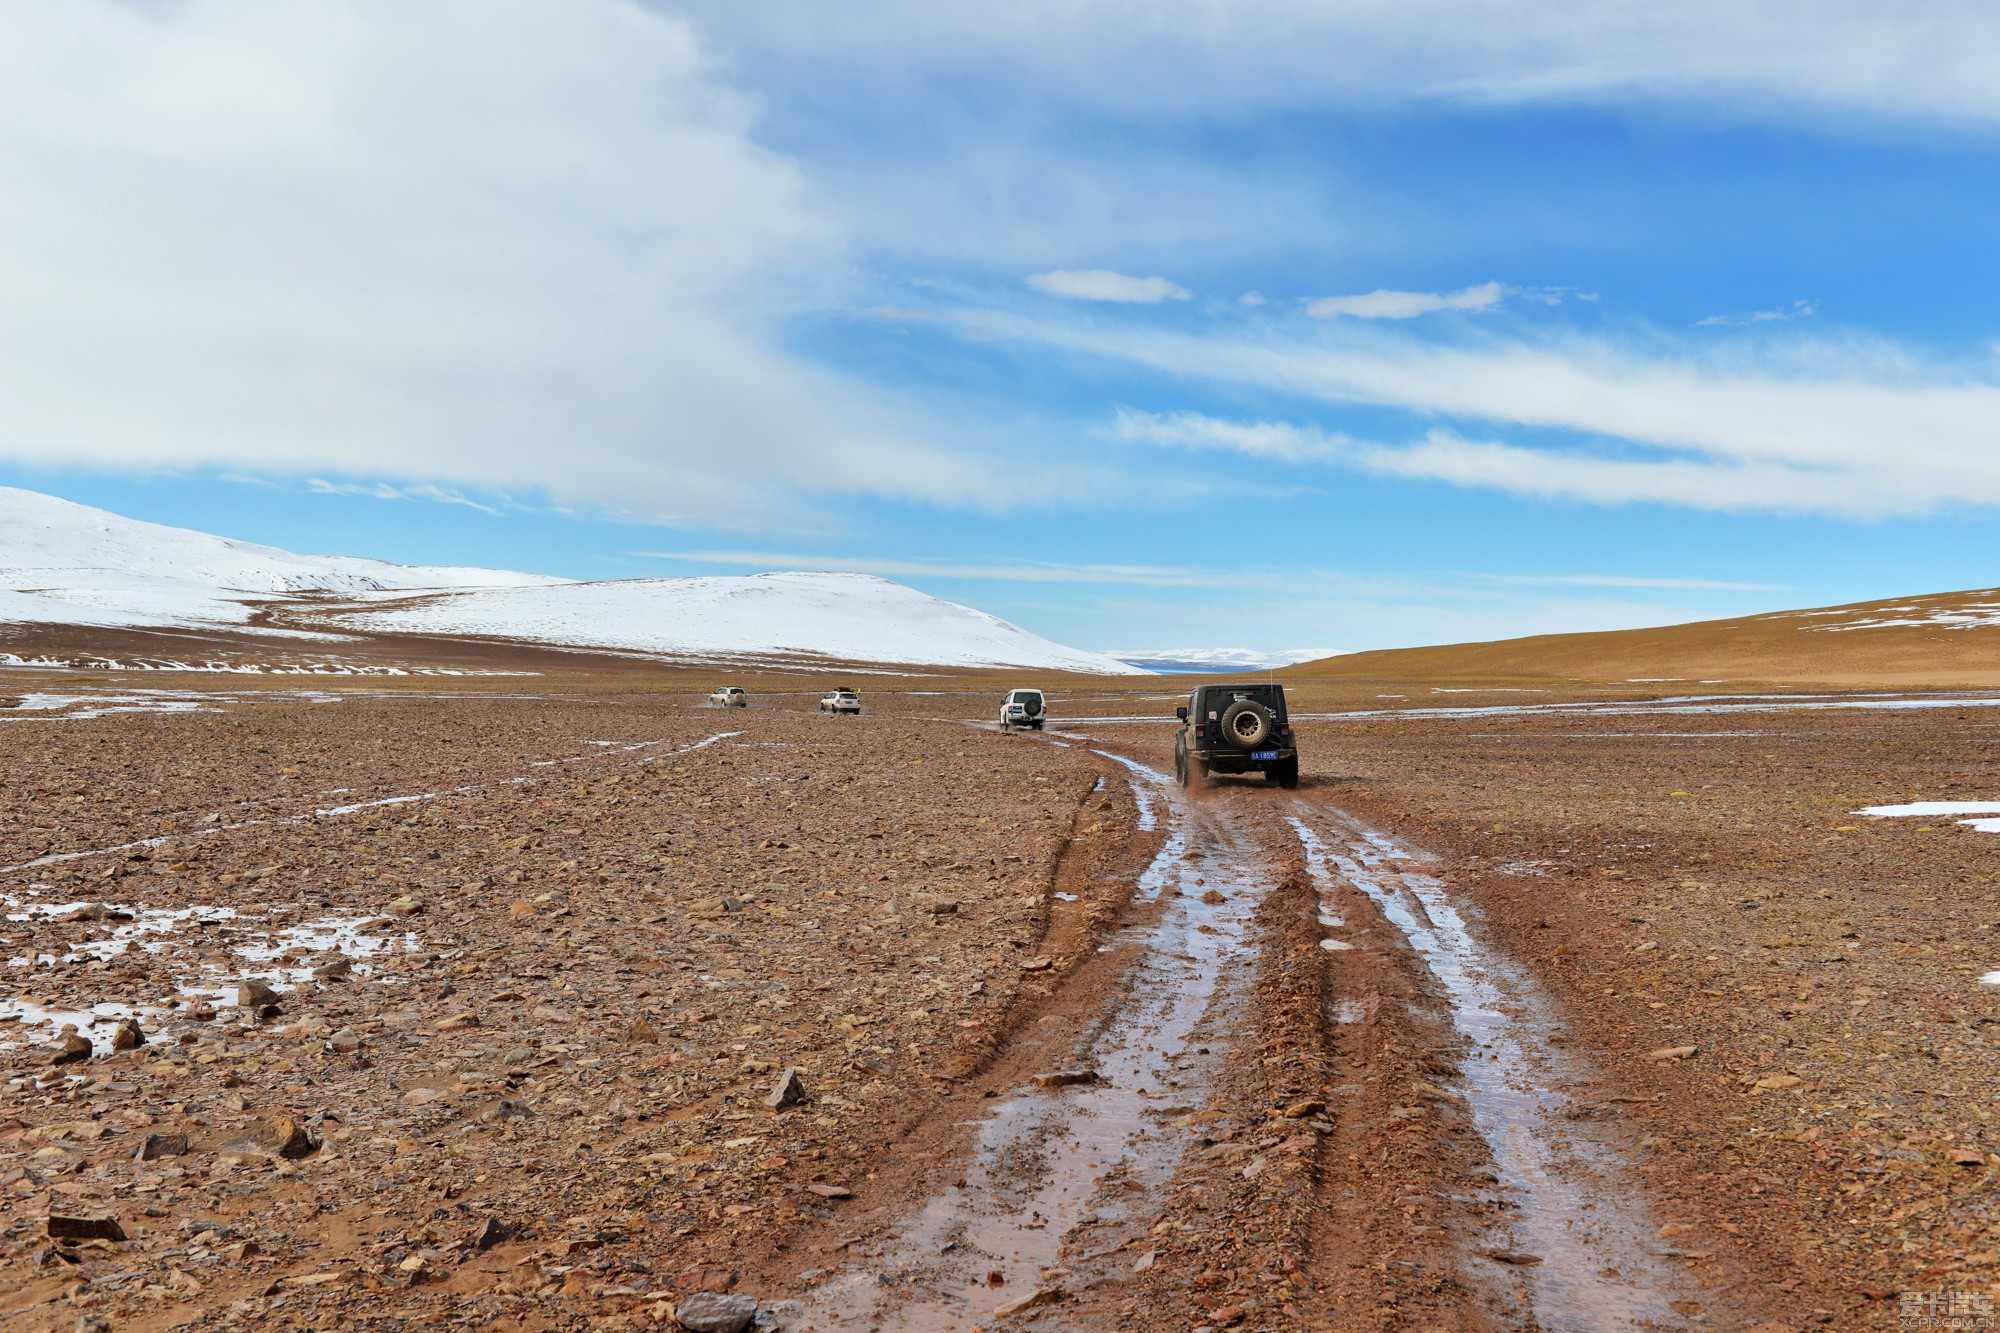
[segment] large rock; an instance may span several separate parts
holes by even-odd
[[[741,1333],[752,1326],[758,1310],[758,1300],[746,1295],[729,1295],[698,1291],[677,1302],[676,1321],[690,1333]]]
[[[280,1116],[251,1122],[241,1134],[224,1145],[225,1152],[261,1154],[289,1159],[303,1158],[319,1147],[311,1132],[290,1116]]]
[[[765,1105],[773,1110],[779,1110],[802,1103],[807,1100],[808,1095],[798,1069],[794,1067],[787,1067],[779,1077],[765,1099]]]
[[[50,1063],[57,1065],[76,1063],[89,1060],[94,1052],[90,1040],[78,1034],[73,1025],[67,1025],[50,1052]]]
[[[46,1219],[47,1234],[53,1240],[99,1240],[122,1242],[128,1237],[116,1218],[57,1214],[52,1214]]]
[[[248,1009],[271,1005],[277,1000],[277,994],[269,984],[260,979],[252,978],[241,981],[236,990],[236,1004],[240,1007]]]

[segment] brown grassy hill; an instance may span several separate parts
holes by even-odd
[[[1359,653],[1302,664],[1280,674],[1330,681],[1452,679],[1495,681],[1520,679],[1604,682],[1687,680],[1792,685],[1939,687],[2000,685],[2000,589],[1983,589],[1743,617],[1650,629],[1537,636],[1500,641]]]

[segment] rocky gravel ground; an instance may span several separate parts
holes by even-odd
[[[698,707],[699,690],[645,691],[627,674],[457,689],[274,691],[200,710],[32,720],[0,712],[0,1066],[0,1326],[30,1328],[728,1327],[747,1319],[815,1326],[797,1303],[823,1272],[860,1263],[957,1176],[980,1109],[1044,1073],[1120,1004],[1114,936],[1163,833],[1114,765],[1080,741],[975,730],[999,691],[954,677],[875,683],[862,719],[818,718],[806,692],[727,712]],[[1191,797],[1261,850],[1253,949],[1206,1103],[1146,1131],[1186,1145],[1146,1215],[1083,1227],[1047,1290],[1006,1301],[994,1328],[1522,1328],[1509,1210],[1457,1076],[1471,1054],[1420,961],[1359,893],[1316,901],[1285,812],[1343,809],[1439,855],[1435,875],[1543,989],[1591,1084],[1567,1089],[1578,1124],[1618,1145],[1657,1232],[1649,1240],[1695,1287],[1673,1310],[1691,1328],[1891,1327],[1916,1315],[1977,1315],[2000,1289],[2000,1141],[1993,1134],[2000,838],[1945,818],[1871,819],[1861,807],[1914,800],[2000,800],[2000,715],[1975,710],[1422,714],[1302,721],[1305,781],[1296,796],[1233,783]],[[1511,704],[1519,693],[1305,684],[1294,712]],[[1059,717],[1168,715],[1172,691],[1159,684],[1054,695]],[[1167,727],[1083,722],[1095,742],[1163,767]],[[1327,912],[1344,917],[1342,949],[1325,946]]]
[[[880,1148],[989,1057],[1022,993],[1046,989],[1068,960],[1043,951],[1057,854],[1131,817],[1101,792],[1094,757],[945,723],[698,708],[634,695],[606,701],[366,698],[6,727],[6,864],[159,836],[159,844],[8,871],[0,1061],[0,1321],[11,1327],[408,1327],[462,1323],[504,1328],[668,1323],[690,1293],[744,1290],[771,1236],[840,1214],[880,1165]],[[54,1026],[69,1017],[96,1050],[68,1063]]]
[[[1866,806],[1912,801],[2000,799],[2000,729],[1984,708],[1629,716],[1414,718],[1310,724],[1312,791],[1444,852],[1452,886],[1480,907],[1498,939],[1556,994],[1575,1045],[1605,1073],[1604,1110],[1628,1121],[1667,1244],[1735,1266],[1714,1291],[1757,1289],[1771,1299],[1774,1327],[1887,1326],[1915,1317],[1975,1316],[2000,1289],[2000,1135],[1995,1128],[2000,988],[1980,980],[2000,962],[2000,838],[1943,818],[1876,819],[1854,813]],[[1499,705],[1503,694],[1452,700]]]

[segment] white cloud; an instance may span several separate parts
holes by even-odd
[[[0,458],[114,467],[203,466],[281,474],[314,473],[543,493],[558,503],[732,525],[797,511],[798,495],[831,488],[955,500],[980,495],[988,483],[977,463],[924,445],[894,407],[781,349],[775,331],[790,292],[840,263],[845,239],[817,210],[796,168],[753,143],[748,105],[718,80],[687,23],[625,0],[435,0],[421,5],[195,0],[165,6],[77,0],[62,5],[0,4],[0,291]]]
[[[1469,438],[1435,427],[1410,444],[1387,444],[1282,422],[1232,422],[1190,412],[1156,415],[1120,410],[1110,432],[1117,439],[1184,449],[1235,453],[1298,466],[1314,465],[1489,489],[1531,498],[1606,504],[1648,502],[1727,512],[1812,512],[1852,517],[1926,513],[1957,504],[2000,505],[2000,451],[1957,452],[1884,431],[1877,448],[1843,453],[1832,440],[1825,451],[1763,456],[1719,440],[1706,447],[1637,450],[1629,443],[1593,453],[1588,446],[1541,447]],[[1812,414],[1820,421],[1838,417],[1838,406],[1828,403]],[[1725,394],[1706,406],[1725,414],[1731,405]]]
[[[1156,303],[1166,300],[1186,300],[1191,295],[1188,291],[1162,277],[1133,277],[1108,270],[1093,269],[1089,270],[1055,270],[1029,275],[1025,280],[1028,287],[1045,294],[1076,300],[1122,303]]]
[[[1378,289],[1367,294],[1310,299],[1306,304],[1307,314],[1321,318],[1343,316],[1355,318],[1403,320],[1441,311],[1484,311],[1496,308],[1508,291],[1499,282],[1488,282],[1449,293],[1435,293]]]
[[[737,52],[794,81],[845,69],[873,89],[920,88],[943,76],[959,87],[1004,87],[1011,106],[1047,97],[1095,106],[1122,117],[1213,120],[1231,114],[1292,107],[1409,102],[1588,104],[1677,101],[1714,113],[1765,117],[1830,112],[2000,122],[2000,11],[1955,0],[1762,0],[1604,1],[1580,6],[1571,0],[1371,0],[1331,5],[1322,0],[1103,0],[1084,6],[1069,0],[879,0],[865,7],[828,6],[820,0],[767,0],[759,5],[687,0]]]
[[[1530,430],[1529,442],[1472,439],[1455,429],[1436,428],[1411,446],[1369,445],[1281,423],[1203,425],[1204,418],[1161,418],[1144,433],[1165,443],[1248,441],[1265,453],[1545,496],[1613,503],[1645,499],[1712,509],[1814,512],[1856,516],[1923,513],[1963,505],[2000,506],[2000,380],[1991,364],[1936,364],[1897,346],[1845,338],[1677,350],[1655,338],[1630,342],[1578,337],[1539,342],[1495,338],[1443,344],[1368,326],[1308,342],[992,320],[988,331],[1140,365],[1167,374],[1323,402],[1370,405],[1478,423],[1481,434]]]
[[[1697,321],[1697,326],[1744,326],[1768,322],[1784,322],[1811,317],[1817,313],[1818,307],[1816,300],[1799,300],[1786,307],[1772,310],[1753,311],[1741,316],[1713,315]]]
[[[1168,587],[1226,586],[1231,580],[1212,573],[1186,568],[1127,565],[1013,561],[978,563],[874,557],[853,557],[766,551],[646,551],[633,553],[647,558],[765,570],[791,570],[851,572],[898,577],[914,576],[1009,582],[1101,585],[1120,584]]]
[[[454,488],[425,484],[399,486],[386,482],[357,483],[332,481],[317,477],[307,477],[304,482],[306,489],[317,494],[353,495],[392,501],[424,501],[465,506],[490,515],[499,516],[503,511],[493,506],[474,500]]]

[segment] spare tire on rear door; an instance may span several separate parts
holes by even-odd
[[[1253,749],[1271,739],[1276,727],[1274,716],[1268,709],[1253,700],[1241,699],[1231,704],[1218,721],[1220,730],[1229,743],[1243,750]]]

